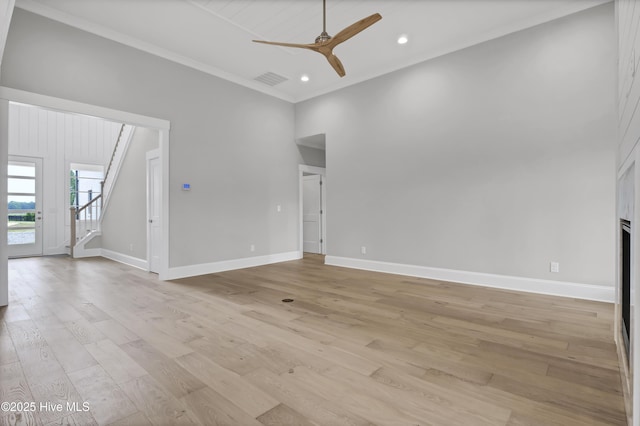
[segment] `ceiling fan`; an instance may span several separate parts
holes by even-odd
[[[326,0],[323,0],[323,32],[315,39],[315,43],[309,44],[302,44],[262,41],[258,40],[253,40],[254,42],[281,46],[308,49],[323,54],[340,77],[344,77],[346,73],[341,62],[333,53],[333,49],[341,43],[351,38],[383,18],[378,12],[357,22],[347,27],[338,33],[333,37],[326,32]]]

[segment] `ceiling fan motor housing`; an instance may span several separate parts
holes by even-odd
[[[315,39],[315,43],[325,43],[329,41],[332,37],[325,31],[324,31]]]

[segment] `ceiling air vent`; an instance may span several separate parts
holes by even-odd
[[[253,79],[269,86],[275,86],[288,80],[288,78],[271,72],[267,72]]]

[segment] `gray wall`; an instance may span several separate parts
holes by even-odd
[[[298,153],[294,140],[294,108],[291,104],[220,79],[21,10],[15,9],[5,51],[0,85],[169,120],[171,124],[170,165],[170,266],[174,267],[297,250],[297,169]],[[183,182],[192,184],[190,193],[179,190]],[[282,205],[282,212],[275,212],[278,204]],[[255,245],[255,253],[248,250],[251,244]]]
[[[327,192],[328,255],[460,270],[613,286],[614,272],[615,152],[616,131],[614,21],[611,3],[426,62],[296,105],[296,136],[326,133],[327,173],[333,183]],[[560,273],[549,273],[549,261],[560,261]],[[360,246],[367,246],[367,255],[360,255]]]
[[[299,152],[299,164],[317,167],[326,167],[326,154],[324,150],[300,145],[296,145]]]
[[[146,181],[146,153],[158,147],[158,131],[141,127],[137,127],[132,138],[108,202],[102,224],[102,248],[144,260],[147,260],[147,211],[146,198],[147,194]]]

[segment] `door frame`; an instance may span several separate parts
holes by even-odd
[[[34,244],[40,246],[34,248],[38,253],[30,253],[27,249],[26,245],[20,245],[24,247],[12,256],[12,251],[11,246],[8,246],[8,258],[33,257],[43,256],[44,251],[43,212],[44,212],[43,175],[43,165],[44,161],[42,157],[18,155],[9,155],[7,163],[12,162],[17,162],[32,163],[36,164],[35,176],[36,216],[35,224],[36,240]]]
[[[326,255],[327,251],[326,224],[326,168],[304,165],[300,164],[299,167],[299,234],[299,255],[302,259],[304,253],[303,248],[303,181],[304,173],[313,174],[322,176],[321,201],[321,208],[323,213],[321,216],[321,237],[323,242],[321,245],[321,254]]]
[[[8,102],[18,102],[60,111],[89,115],[127,124],[158,130],[159,138],[160,161],[162,177],[162,240],[159,279],[164,280],[168,279],[169,267],[169,173],[170,133],[171,122],[167,120],[133,113],[79,102],[0,86],[0,125],[6,124],[0,128],[0,142],[7,142],[6,144],[0,143],[0,159],[5,158],[8,153],[8,115],[9,111]],[[0,276],[0,307],[8,295],[8,283],[5,289],[4,278]],[[3,252],[0,261],[4,265],[7,260],[6,252]],[[0,165],[0,171],[5,170],[6,175],[6,160],[3,168]],[[6,182],[3,186],[6,199]],[[4,228],[0,225],[0,231]]]
[[[155,149],[150,151],[146,152],[146,195],[147,217],[147,270],[149,272],[158,272],[156,271],[151,271],[152,235],[152,225],[150,221],[151,204],[150,187],[150,162],[155,159],[160,160],[160,149]],[[160,263],[162,263],[162,241],[160,241]],[[161,227],[164,221],[161,210],[160,215]],[[161,197],[163,196],[162,179],[159,183],[161,186]],[[162,207],[162,198],[159,203]],[[162,171],[162,165],[160,161],[161,173]]]

